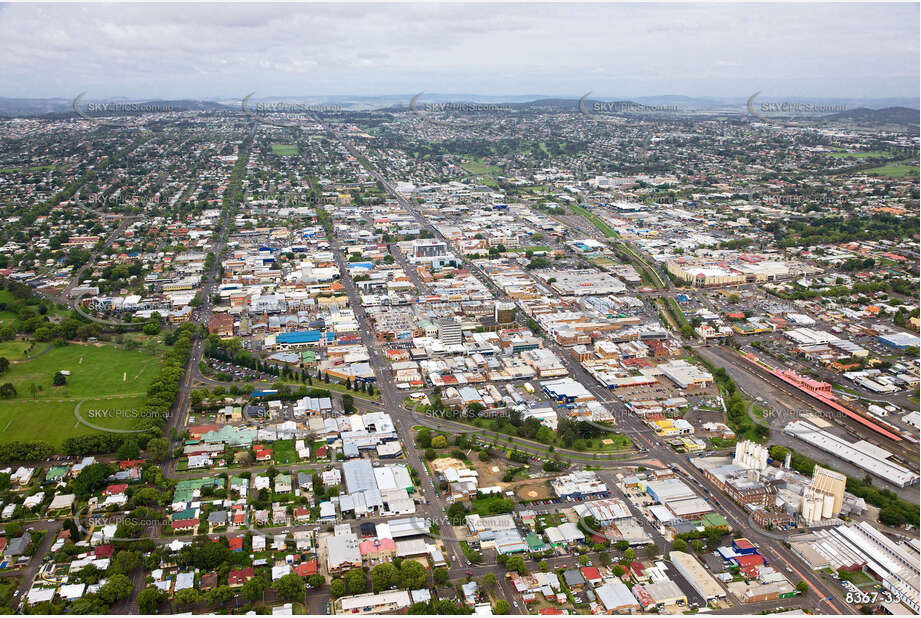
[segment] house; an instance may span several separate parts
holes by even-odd
[[[207,517],[208,524],[211,529],[218,527],[227,525],[227,512],[222,510],[214,511],[208,514],[208,519]]]
[[[192,455],[188,457],[187,464],[187,469],[199,469],[210,468],[213,463],[210,457],[207,455],[201,454],[203,455]]]
[[[298,507],[294,509],[293,513],[296,523],[304,523],[309,522],[311,513],[309,508],[305,507]]]
[[[292,489],[292,480],[290,474],[279,474],[275,479],[275,493],[290,493]]]
[[[103,544],[105,545],[100,545],[94,548],[94,555],[96,559],[111,558],[114,552],[114,544]]]
[[[594,587],[602,582],[602,577],[598,568],[596,567],[583,567],[580,569],[584,579]]]
[[[286,507],[282,505],[276,504],[272,504],[272,520],[273,524],[279,525],[283,525],[287,524],[287,516]]]
[[[228,539],[228,546],[231,551],[235,553],[242,552],[244,544],[244,540],[243,537],[233,537]]]
[[[586,583],[585,579],[579,569],[572,568],[567,570],[563,574],[564,580],[567,586],[572,589],[581,589]]]
[[[184,572],[182,573],[177,573],[174,588],[174,593],[184,589],[190,589],[194,588],[195,572]]]
[[[123,494],[127,488],[127,484],[117,484],[115,485],[110,485],[103,490],[102,495],[105,496],[113,496]]]
[[[309,560],[300,564],[295,568],[295,572],[298,576],[303,577],[308,577],[317,573],[318,571],[318,565],[316,560]]]
[[[182,531],[194,531],[199,526],[200,522],[200,518],[193,518],[189,519],[174,521],[171,524],[172,529],[177,532]]]
[[[236,570],[231,570],[228,574],[228,586],[234,587],[241,586],[254,577],[254,567],[247,567],[247,568]],[[264,538],[262,537],[253,537],[256,538]]]
[[[218,576],[216,572],[212,572],[202,575],[200,580],[198,588],[203,591],[208,591],[214,589],[217,585],[218,580]]]

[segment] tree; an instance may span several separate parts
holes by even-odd
[[[236,593],[232,588],[226,585],[222,585],[215,588],[206,593],[206,599],[209,604],[215,606],[222,606],[234,598]]]
[[[344,579],[338,578],[331,582],[330,587],[330,593],[333,598],[337,598],[346,595],[346,585]]]
[[[420,563],[413,560],[404,560],[400,566],[400,586],[405,589],[415,590],[426,587],[428,576],[427,570]]]
[[[635,560],[635,552],[632,548],[628,548],[624,553],[624,559],[632,562],[633,561]]]
[[[447,509],[446,513],[451,524],[452,525],[460,525],[462,524],[467,513],[467,510],[462,502],[458,501],[451,504],[451,506]]]
[[[416,442],[424,449],[430,448],[432,439],[431,430],[424,428],[419,430],[416,436]]]
[[[244,600],[252,603],[262,598],[265,587],[265,580],[258,576],[252,578],[243,584],[241,591],[241,595]]]
[[[64,386],[66,383],[66,376],[60,372],[56,372],[53,377],[53,386]]]
[[[0,385],[0,398],[8,399],[17,397],[17,392],[15,388],[12,383],[8,382]]]
[[[442,435],[439,435],[432,438],[431,445],[432,449],[441,449],[447,447],[447,441],[446,437]]]
[[[497,582],[497,578],[495,574],[491,572],[487,572],[483,577],[482,582],[484,587],[488,590],[493,590],[495,587]]]
[[[141,552],[137,551],[119,550],[114,557],[110,568],[115,572],[120,573],[125,575],[129,575],[141,566],[142,562],[142,556]]]
[[[5,357],[0,357],[0,375],[1,375],[6,372],[9,368],[10,364],[9,360]]]
[[[102,614],[106,614],[108,608],[97,595],[91,594],[87,594],[75,600],[70,608],[70,613],[77,615]]]
[[[303,578],[294,573],[290,573],[275,581],[272,586],[279,597],[286,601],[293,601],[304,597],[305,589],[305,583]]]
[[[147,455],[150,460],[156,463],[162,462],[169,455],[170,445],[168,439],[161,437],[150,439],[146,446]]]
[[[504,615],[508,613],[510,609],[510,605],[507,600],[503,599],[499,599],[496,603],[494,607],[494,614],[499,615]]]
[[[126,440],[118,449],[116,453],[119,460],[130,460],[137,459],[140,454],[140,450],[137,444],[134,440]]]
[[[626,571],[624,566],[618,564],[613,567],[613,571],[616,576],[620,577],[624,575]]]
[[[120,600],[128,597],[132,592],[134,588],[133,584],[127,576],[122,574],[116,574],[109,577],[105,584],[98,591],[99,598],[109,606]]]
[[[672,545],[672,550],[675,551],[686,552],[688,548],[687,543],[684,539],[678,538],[674,538]]]
[[[796,584],[796,590],[801,594],[806,594],[809,589],[809,585],[805,581],[801,580]]]
[[[381,563],[372,568],[370,574],[372,588],[375,593],[389,589],[400,581],[400,574],[396,567],[389,563]]]
[[[315,573],[307,578],[307,582],[309,586],[313,589],[318,589],[322,587],[325,583],[325,577],[319,573]]]
[[[94,463],[84,468],[80,472],[72,484],[73,491],[80,497],[84,499],[88,498],[92,493],[106,485],[109,477],[114,471],[112,467],[105,463]]]
[[[517,571],[521,575],[526,575],[528,572],[527,568],[523,559],[521,556],[514,556],[508,558],[505,565],[508,571]]]
[[[155,586],[150,586],[140,591],[137,598],[140,613],[148,615],[156,613],[158,606],[165,602],[168,597],[166,593],[161,591]]]
[[[441,585],[445,584],[448,580],[449,576],[449,571],[445,568],[436,568],[433,573],[433,580],[436,585]]]
[[[353,595],[366,592],[367,586],[367,578],[365,573],[361,568],[348,570],[345,575],[345,580],[349,593]]]
[[[179,606],[186,607],[198,603],[200,600],[200,594],[198,590],[194,588],[189,588],[178,591],[174,596],[174,599]]]

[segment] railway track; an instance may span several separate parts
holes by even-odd
[[[785,395],[801,404],[807,409],[811,409],[824,418],[846,430],[848,434],[876,445],[890,452],[903,462],[912,466],[916,464],[918,455],[918,445],[906,440],[892,440],[882,433],[874,431],[831,406],[810,396],[770,373],[767,369],[763,369],[752,363],[742,362],[735,355],[727,356],[727,352],[720,348],[712,348],[714,354],[726,363],[767,383]]]

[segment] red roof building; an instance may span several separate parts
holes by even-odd
[[[193,530],[198,526],[200,522],[200,518],[191,518],[189,519],[173,521],[171,525],[172,529],[177,531],[186,530]]]
[[[108,486],[103,492],[103,495],[107,496],[111,496],[123,494],[127,488],[127,484],[117,484]]]
[[[113,554],[114,550],[114,544],[106,544],[98,546],[94,549],[94,555],[96,559],[106,558],[110,558]]]
[[[586,581],[592,582],[601,581],[602,579],[601,575],[598,568],[594,567],[582,567],[581,570],[582,574]]]
[[[230,550],[235,552],[242,551],[244,539],[241,537],[235,537],[228,539],[228,546]]]
[[[240,586],[242,585],[254,577],[254,567],[248,567],[240,570],[231,570],[228,575],[228,586]]]
[[[741,555],[733,557],[732,560],[742,569],[761,566],[765,564],[764,558],[758,554],[748,554],[746,555]]]
[[[197,425],[188,427],[190,438],[195,439],[201,438],[205,434],[211,431],[217,431],[220,427],[217,425]]]
[[[317,560],[310,560],[296,566],[294,570],[297,575],[301,577],[307,577],[317,573],[318,571]]]

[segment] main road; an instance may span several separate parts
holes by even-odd
[[[829,592],[827,584],[811,570],[803,566],[790,550],[772,536],[768,536],[753,526],[743,508],[724,497],[720,504],[731,525],[757,543],[766,557],[793,578],[805,581],[810,588],[809,597],[819,610],[842,614],[851,614],[854,610]],[[655,434],[636,416],[628,411],[622,402],[610,397],[607,391],[596,386],[587,372],[566,353],[550,342],[551,346],[564,361],[572,374],[578,376],[580,382],[593,385],[592,392],[605,404],[618,413],[618,431],[627,433],[641,443],[641,448],[683,477],[693,483],[710,488],[709,493],[722,496],[716,487],[692,466],[687,465],[686,457],[678,454],[669,446],[660,442]],[[448,242],[441,233],[425,220],[410,202],[396,190],[386,178],[371,166],[365,166],[367,170],[399,204],[433,232],[436,237]],[[405,436],[410,435],[404,425],[407,421],[400,398],[388,374],[382,377],[381,390],[387,410],[392,411]],[[367,160],[349,142],[324,125],[328,132],[337,140],[359,161]],[[350,280],[345,287],[358,317],[364,313],[353,284]],[[504,296],[497,287],[476,265],[470,264],[471,270],[499,297]],[[370,338],[370,330],[361,334],[379,368],[388,366],[379,357]],[[333,239],[337,261],[345,279],[350,279],[337,242]],[[411,453],[414,460],[420,461],[412,440],[406,439],[407,453]]]

